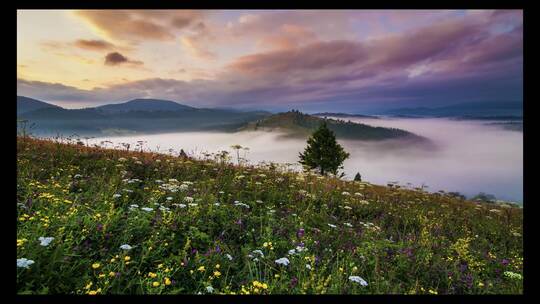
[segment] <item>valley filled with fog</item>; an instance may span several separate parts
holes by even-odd
[[[377,184],[384,184],[397,181],[400,185],[416,187],[426,184],[428,191],[457,191],[468,196],[483,192],[495,195],[499,199],[513,201],[521,203],[523,199],[523,133],[502,128],[485,121],[474,121],[431,118],[416,119],[394,118],[369,119],[359,118],[350,118],[350,120],[375,126],[399,128],[426,137],[432,141],[433,147],[420,146],[400,140],[388,140],[380,142],[366,142],[347,140],[339,140],[351,157],[344,162],[345,178],[352,179],[358,171],[362,176],[362,180]],[[240,156],[254,164],[265,161],[294,164],[297,169],[298,154],[306,147],[306,141],[284,137],[277,133],[253,131],[252,132],[226,133],[191,132],[94,138],[89,140],[89,144],[99,144],[107,140],[112,142],[109,147],[129,142],[133,150],[139,141],[143,141],[143,150],[177,154],[182,148],[188,155],[203,158],[205,153],[213,153],[224,150],[229,151],[233,161],[236,161],[236,152],[230,146],[237,144],[250,150],[240,150]]]

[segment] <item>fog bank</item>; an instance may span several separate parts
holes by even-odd
[[[489,125],[484,121],[460,121],[444,119],[396,119],[390,118],[374,119],[350,118],[350,120],[376,126],[400,128],[428,138],[436,145],[438,149],[428,149],[404,142],[397,141],[367,142],[339,140],[351,157],[344,162],[344,170],[350,180],[359,171],[363,180],[376,184],[385,184],[390,181],[396,181],[403,185],[410,183],[414,186],[427,185],[429,191],[458,191],[468,196],[483,192],[493,194],[499,199],[522,202],[523,198],[523,133],[507,130],[495,125]],[[230,146],[236,144],[249,148],[249,151],[240,150],[241,156],[245,156],[252,163],[267,161],[286,163],[297,163],[299,153],[305,148],[305,141],[283,137],[276,133],[258,132],[226,133],[187,132],[152,135],[94,138],[89,143],[99,143],[107,139],[117,145],[121,143],[129,143],[134,147],[138,141],[144,141],[144,150],[168,153],[171,148],[177,153],[181,148],[190,155],[200,157],[206,152],[233,151]],[[230,154],[235,158],[236,152]]]

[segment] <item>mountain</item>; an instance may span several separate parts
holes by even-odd
[[[380,118],[376,116],[357,114],[341,113],[323,112],[322,113],[318,113],[312,114],[310,115],[321,117],[340,117],[345,118],[350,117],[359,118],[378,119]]]
[[[17,115],[28,112],[41,109],[51,109],[55,108],[60,109],[60,107],[51,104],[38,100],[23,96],[17,96]]]
[[[136,111],[174,111],[195,110],[196,108],[180,104],[176,102],[167,100],[151,99],[135,99],[124,103],[114,104],[110,104],[102,106],[96,107],[95,109],[108,113],[114,113]]]
[[[75,133],[79,135],[94,136],[132,134],[145,134],[182,131],[212,131],[231,132],[248,122],[268,116],[270,113],[261,111],[247,112],[218,109],[207,109],[190,107],[166,100],[142,99],[136,99],[124,103],[101,106],[93,108],[77,109],[66,109],[59,107],[44,107],[22,113],[17,117],[29,121],[34,125],[33,134],[41,136],[46,136],[60,134],[69,136]]]
[[[380,114],[403,117],[459,117],[471,119],[498,119],[498,117],[503,117],[522,118],[523,112],[523,104],[520,102],[476,102],[474,103],[461,103],[447,106],[430,108],[426,107],[406,108],[401,108],[389,110]]]
[[[358,123],[346,122],[342,120],[329,119],[325,119],[315,116],[306,114],[296,111],[290,111],[288,112],[275,114],[256,121],[250,122],[240,128],[239,131],[255,131],[255,130],[284,132],[286,137],[307,137],[325,121],[330,129],[335,133],[337,138],[344,139],[367,140],[379,140],[400,138],[404,138],[422,140],[428,140],[411,133],[403,130],[391,128],[375,127]]]

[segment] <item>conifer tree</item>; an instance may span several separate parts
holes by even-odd
[[[349,153],[345,152],[342,146],[337,143],[334,133],[327,127],[326,122],[323,122],[319,128],[311,135],[307,142],[307,146],[303,153],[299,155],[300,159],[299,163],[312,169],[317,169],[321,175],[325,175],[329,172],[337,175],[337,170],[343,168],[342,163],[349,157]]]
[[[361,181],[361,176],[359,172],[358,171],[354,178],[354,181]]]

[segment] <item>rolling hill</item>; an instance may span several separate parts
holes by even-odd
[[[392,128],[374,127],[368,125],[343,121],[344,120],[326,119],[306,114],[296,111],[288,111],[290,112],[281,113],[266,117],[256,121],[250,122],[240,128],[239,131],[253,131],[257,130],[266,131],[274,131],[283,132],[288,137],[298,137],[305,138],[309,136],[319,125],[325,121],[330,129],[335,133],[337,138],[343,139],[366,140],[379,140],[403,138],[425,141],[426,139],[406,131]]]
[[[38,100],[23,96],[17,96],[17,115],[41,109],[50,109],[61,108],[59,107],[51,104]]]

